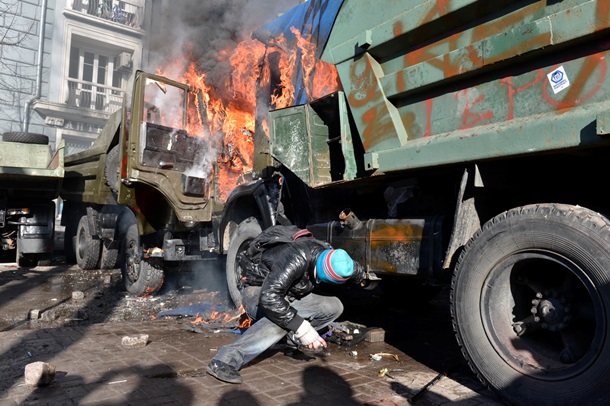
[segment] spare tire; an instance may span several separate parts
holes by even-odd
[[[23,132],[5,132],[2,136],[3,140],[9,142],[18,142],[20,143],[31,144],[48,145],[49,141],[49,137],[43,134]]]
[[[118,188],[120,180],[120,170],[119,149],[119,145],[116,145],[109,151],[106,157],[104,168],[105,181],[106,183],[114,194],[118,194]]]

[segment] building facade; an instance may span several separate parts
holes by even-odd
[[[2,64],[8,64],[12,69],[3,69],[0,78],[0,132],[19,131],[43,133],[49,136],[50,142],[56,145],[63,140],[66,146],[65,154],[71,154],[88,148],[97,137],[109,116],[120,107],[125,96],[129,96],[135,70],[141,68],[147,23],[150,19],[145,0],[6,0],[2,31],[11,33],[15,40],[1,45]]]

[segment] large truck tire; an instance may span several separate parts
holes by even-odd
[[[119,247],[120,243],[116,240],[103,240],[101,246],[100,269],[108,270],[111,269],[115,269],[118,263]]]
[[[105,183],[107,184],[114,194],[118,194],[118,184],[120,180],[120,172],[119,149],[119,145],[115,145],[108,153],[104,165],[104,169]]]
[[[148,296],[156,294],[162,286],[164,281],[163,258],[142,258],[142,249],[137,224],[130,224],[122,241],[122,245],[121,256],[122,254],[121,267],[122,275],[126,290],[133,295],[138,296]]]
[[[239,283],[242,278],[242,270],[238,260],[238,255],[242,252],[246,250],[251,240],[262,233],[262,228],[256,218],[250,217],[240,223],[231,237],[226,260],[226,275],[229,294],[233,303],[236,308],[240,308],[242,305],[241,293],[239,289]]]
[[[2,140],[9,142],[16,142],[28,144],[48,145],[49,141],[49,137],[43,134],[23,132],[6,132],[2,134]]]
[[[88,270],[95,269],[99,263],[101,252],[101,240],[98,238],[92,235],[89,229],[88,220],[86,215],[83,215],[78,224],[76,238],[75,255],[76,253],[76,261],[79,267],[84,270]]]
[[[582,207],[557,204],[541,204],[520,207],[498,215],[483,226],[468,243],[458,259],[451,289],[451,309],[457,340],[472,369],[483,382],[513,405],[583,404],[592,405],[610,404],[610,336],[609,332],[610,302],[610,221],[601,215]]]

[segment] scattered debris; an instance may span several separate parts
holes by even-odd
[[[358,355],[357,351],[351,351],[350,354],[352,357],[356,357]]]
[[[124,336],[121,341],[122,346],[126,347],[127,348],[141,348],[146,346],[148,342],[149,336],[146,334],[140,334],[136,336]]]
[[[442,373],[440,373],[433,379],[429,382],[412,397],[408,400],[412,403],[413,403],[425,393],[429,388],[435,384],[443,377],[447,375],[446,371]]]
[[[56,320],[58,317],[56,311],[52,309],[44,311],[40,316],[40,320],[48,322]]]
[[[38,320],[40,317],[41,313],[40,309],[33,309],[29,311],[28,315],[28,319],[31,320]]]
[[[371,328],[366,332],[365,337],[365,341],[370,342],[384,342],[385,340],[385,332],[383,329],[379,328]]]
[[[183,330],[192,332],[197,333],[203,333],[206,331],[198,327],[192,326],[183,326],[182,328]]]
[[[392,379],[396,379],[391,375],[391,373],[400,372],[404,372],[404,370],[402,369],[392,369],[384,368],[380,370],[378,374],[379,377],[383,377],[386,376]]]
[[[38,361],[33,363],[27,364],[25,367],[25,384],[32,386],[45,386],[51,383],[55,379],[56,369],[54,365],[47,363]]]
[[[395,354],[387,353],[377,353],[375,354],[370,354],[371,359],[375,361],[379,361],[384,357],[389,357],[394,358],[397,362],[399,361],[399,357]]]
[[[197,324],[209,328],[215,328],[215,333],[220,331],[219,327],[226,329],[235,329],[249,326],[249,318],[243,310],[243,308],[235,309],[223,304],[209,303],[198,303],[182,307],[177,309],[165,310],[157,314],[157,318],[166,317],[196,317],[192,324]]]
[[[334,322],[329,325],[331,332],[328,337],[322,337],[329,341],[344,346],[352,346],[364,340],[369,330],[366,326],[347,321],[342,322]]]
[[[84,299],[84,292],[80,291],[73,291],[72,294],[72,299],[75,300],[80,300]]]

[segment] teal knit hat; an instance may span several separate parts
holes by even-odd
[[[328,249],[321,252],[316,262],[317,274],[317,281],[335,284],[341,284],[347,281],[354,273],[354,262],[347,252],[342,249]]]

